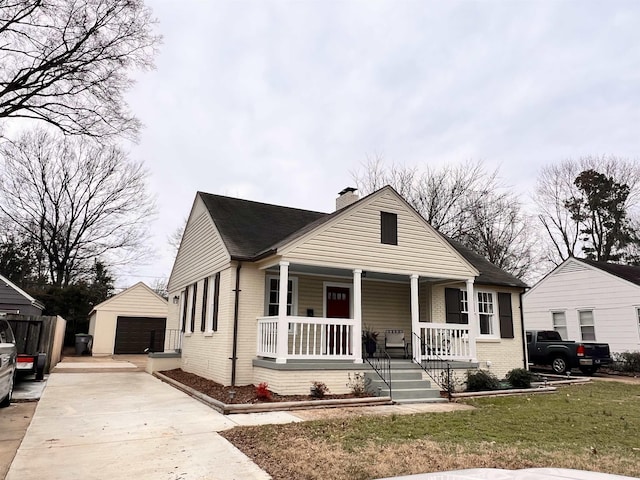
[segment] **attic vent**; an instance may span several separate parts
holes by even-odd
[[[341,209],[354,203],[359,200],[359,195],[356,193],[357,189],[353,187],[346,187],[340,192],[336,200],[336,211]]]

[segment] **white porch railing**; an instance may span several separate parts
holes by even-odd
[[[287,352],[277,352],[278,336],[278,317],[258,317],[257,356],[269,358],[338,360],[342,359],[355,360],[353,338],[355,319],[346,319],[286,316],[288,332]]]
[[[424,323],[419,323],[419,331],[414,338],[413,351],[419,354],[414,356],[417,360],[439,358],[446,360],[453,360],[468,361],[476,359],[476,349],[475,340],[472,339],[470,326],[466,324]]]

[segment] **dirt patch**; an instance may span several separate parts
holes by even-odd
[[[37,405],[34,401],[29,403],[13,403],[8,407],[3,409],[0,413],[0,478],[4,478],[14,458],[34,414]]]
[[[248,404],[281,402],[320,400],[361,398],[352,394],[336,395],[328,393],[321,397],[307,395],[280,395],[269,391],[268,398],[258,396],[258,389],[255,385],[239,386],[224,386],[213,381],[188,372],[185,372],[180,369],[159,372],[164,375],[184,385],[226,404]]]

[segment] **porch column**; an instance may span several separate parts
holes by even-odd
[[[477,301],[475,296],[474,287],[474,278],[466,280],[468,318],[469,322],[469,342],[471,358],[472,362],[477,360],[476,345],[476,340],[479,334],[479,319],[476,310]]]
[[[353,313],[355,324],[353,330],[353,345],[354,363],[363,363],[362,354],[362,304],[362,296],[361,285],[362,269],[353,269],[353,290],[354,294],[353,303]]]
[[[278,314],[277,342],[276,363],[286,363],[286,357],[288,349],[288,332],[287,309],[288,277],[288,272],[289,262],[281,261],[279,264],[279,291]]]
[[[419,284],[418,286],[419,275],[413,273],[410,278],[411,294],[411,313],[412,329],[411,336],[412,356],[420,363],[422,359],[422,355],[419,338],[420,334],[419,317]]]

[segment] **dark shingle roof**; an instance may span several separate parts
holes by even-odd
[[[273,251],[279,246],[296,238],[331,219],[337,212],[330,214],[281,206],[198,192],[210,214],[232,258],[238,260],[254,260]],[[475,282],[480,284],[497,285],[525,288],[528,286],[515,277],[492,264],[483,257],[475,253],[458,242],[445,237],[458,252],[481,273]]]
[[[266,251],[279,241],[319,218],[328,215],[323,213],[273,205],[198,192],[209,212],[232,258],[237,259],[252,259],[262,252]]]
[[[640,285],[640,266],[624,265],[591,260],[579,258],[575,258],[579,261],[595,267],[606,272],[638,285]]]
[[[510,286],[524,288],[529,286],[516,277],[498,267],[487,260],[487,259],[473,251],[459,242],[444,236],[454,248],[470,263],[481,273],[475,280],[475,284],[493,285]]]

